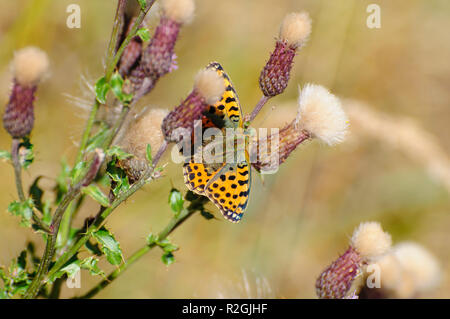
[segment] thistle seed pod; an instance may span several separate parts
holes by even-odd
[[[311,21],[307,13],[292,13],[286,16],[281,25],[279,35],[275,48],[260,75],[259,82],[261,90],[266,97],[272,97],[282,93],[287,86],[289,80],[294,58],[297,50],[305,43],[311,31]]]
[[[363,279],[365,272],[365,268],[369,262],[380,259],[390,251],[392,242],[390,234],[384,232],[379,223],[373,222],[367,222],[359,225],[353,234],[349,247],[344,254],[335,261],[326,269],[322,273],[316,281],[316,292],[319,298],[338,299],[346,298],[353,294],[358,294],[360,290],[364,285]]]
[[[13,64],[14,78],[12,91],[3,118],[3,125],[10,135],[14,138],[22,138],[27,136],[31,132],[34,125],[34,108],[33,104],[38,83],[47,72],[49,63],[46,53],[39,49],[34,47],[27,47],[15,53]]]
[[[162,125],[162,130],[166,140],[169,142],[178,142],[179,137],[177,129],[182,130],[185,132],[192,132],[194,127],[195,121],[200,119],[203,112],[207,106],[213,104],[220,99],[225,89],[224,82],[218,73],[213,68],[208,68],[199,72],[196,77],[193,90],[184,101],[166,116]]]

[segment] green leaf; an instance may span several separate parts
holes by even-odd
[[[115,72],[112,76],[110,82],[110,86],[114,94],[122,103],[126,104],[130,102],[132,100],[133,96],[132,94],[127,94],[123,92],[123,87],[124,81],[119,72]]]
[[[176,215],[180,213],[183,208],[184,202],[184,200],[180,192],[176,189],[172,189],[169,195],[169,203],[171,208],[175,213]]]
[[[127,176],[125,172],[120,168],[116,166],[115,165],[113,161],[112,161],[108,163],[107,169],[107,173],[108,175],[115,184],[115,186],[113,189],[113,193],[117,196],[120,192],[128,190],[130,187],[129,181]]]
[[[23,141],[20,143],[19,148],[19,154],[21,166],[25,169],[26,169],[31,165],[34,160],[34,151],[33,153],[34,145],[30,142],[29,138],[23,138]]]
[[[151,145],[149,144],[147,144],[146,151],[146,157],[150,165],[152,165],[152,156]]]
[[[85,152],[88,153],[93,151],[97,148],[101,148],[108,136],[109,130],[107,126],[103,123],[102,123],[100,127],[97,131],[88,141],[87,146]]]
[[[43,177],[42,176],[38,176],[30,187],[29,190],[29,194],[36,208],[41,212],[43,212],[43,205],[42,203],[43,191],[38,185],[39,180]]]
[[[21,220],[20,225],[25,227],[29,227],[31,226],[31,222],[33,210],[33,204],[32,199],[28,199],[24,202],[22,202],[14,201],[8,205],[8,211],[12,214],[16,216],[20,216]]]
[[[142,40],[143,41],[145,42],[150,40],[150,33],[148,29],[146,28],[140,28],[136,33]]]
[[[78,181],[80,177],[86,166],[86,162],[84,161],[77,163],[70,173],[71,181],[72,179],[72,184],[76,184]]]
[[[49,281],[52,282],[59,278],[63,277],[65,275],[69,276],[67,277],[69,278],[73,278],[81,269],[81,265],[80,267],[81,261],[77,259],[75,260],[70,262],[65,266],[51,276],[49,277]]]
[[[5,150],[0,150],[0,159],[2,159],[6,161],[11,161],[11,156],[10,152],[9,152]]]
[[[92,256],[81,261],[80,265],[81,269],[84,269],[89,271],[91,275],[99,275],[103,277],[105,277],[105,273],[99,268],[98,264],[99,260],[96,258]]]
[[[144,10],[146,9],[146,0],[137,0],[140,5],[141,9]]]
[[[117,159],[122,160],[129,158],[134,156],[134,155],[127,153],[120,148],[121,147],[114,145],[116,146],[113,146],[109,149],[106,151],[106,155],[111,156],[115,156]]]
[[[101,251],[105,254],[108,261],[110,263],[113,265],[119,265],[123,259],[122,253],[119,242],[117,242],[111,233],[106,229],[102,228],[93,234],[93,236],[98,242],[101,246]]]
[[[109,199],[100,189],[97,185],[92,184],[82,189],[82,193],[83,193],[90,196],[91,197],[96,201],[102,205],[102,206],[107,207],[110,205]]]
[[[173,256],[172,252],[165,252],[162,256],[162,262],[167,266],[172,265],[170,264],[174,263],[175,259],[174,254]]]
[[[95,87],[96,100],[101,104],[105,104],[106,102],[106,95],[110,88],[109,84],[107,83],[105,77],[102,77],[96,82]]]
[[[151,245],[155,243],[157,243],[158,238],[159,237],[151,233],[147,236],[146,241],[147,241],[147,245]]]

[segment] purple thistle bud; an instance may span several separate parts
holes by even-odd
[[[28,135],[32,130],[34,123],[34,108],[33,104],[38,83],[47,72],[49,63],[46,53],[39,49],[34,47],[27,47],[16,52],[14,58],[13,62],[14,78],[12,91],[3,117],[3,125],[10,135],[14,138],[22,138]]]
[[[267,97],[272,97],[282,93],[287,86],[289,80],[294,58],[296,54],[297,49],[301,47],[306,41],[311,31],[311,22],[307,13],[291,13],[285,17],[280,28],[279,39],[277,40],[275,48],[260,75],[259,82],[260,87],[263,93]]]
[[[361,272],[360,266],[361,262],[361,258],[358,252],[354,248],[350,246],[345,253],[330,265],[319,277],[316,282],[316,292],[319,298],[324,299],[341,299],[346,298],[355,279]]]
[[[311,137],[310,133],[308,131],[298,128],[293,121],[280,130],[278,133],[269,135],[266,140],[267,152],[261,152],[259,145],[256,145],[258,157],[256,162],[251,165],[258,171],[270,171],[274,170],[285,161],[294,150],[303,142]]]
[[[285,43],[281,41],[277,41],[276,46],[267,63],[261,72],[259,82],[261,90],[265,96],[272,97],[282,93],[285,89],[287,87],[294,57],[295,57],[296,50],[290,47]]]
[[[16,81],[14,81],[12,92],[3,117],[3,124],[8,133],[14,138],[22,138],[27,136],[31,131],[34,125],[34,109],[33,102],[35,98],[35,92],[37,88],[36,86],[22,86]]]
[[[119,71],[122,76],[128,75],[133,66],[136,64],[141,56],[142,50],[142,39],[138,36],[134,36],[131,40],[123,52],[120,60],[119,67]],[[128,28],[125,35],[128,35],[133,25],[136,18],[132,18],[128,25]]]
[[[200,119],[205,108],[219,100],[225,89],[224,82],[220,75],[213,68],[208,68],[199,72],[196,77],[193,91],[188,96],[185,100],[165,117],[162,124],[162,132],[167,142],[177,142],[180,136],[175,136],[178,131],[174,131],[177,129],[184,129],[183,132],[192,132],[194,127],[195,121]]]

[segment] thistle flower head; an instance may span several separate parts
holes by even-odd
[[[283,21],[280,27],[279,39],[284,42],[290,47],[297,48],[303,45],[308,39],[310,35],[312,27],[311,24],[311,20],[307,12],[302,12],[298,13],[291,13],[286,16]]]
[[[319,85],[307,84],[300,92],[296,122],[299,127],[311,133],[312,136],[318,138],[327,144],[331,146],[342,142],[347,135],[348,125],[348,120],[346,115],[341,106],[340,100],[325,88]]]
[[[311,31],[311,21],[307,13],[303,12],[301,13],[291,13],[286,16],[281,25],[279,35],[275,48],[260,75],[259,82],[261,90],[266,97],[272,97],[280,94],[284,91],[288,84],[293,63],[293,60],[296,54],[296,50],[302,46],[306,41]]]
[[[179,137],[174,134],[176,129],[186,129],[191,132],[193,129],[194,121],[200,119],[203,112],[208,105],[213,104],[219,100],[225,89],[224,81],[216,71],[208,67],[198,73],[195,79],[193,90],[184,101],[166,116],[162,125],[163,133],[167,141],[172,142],[177,141]]]
[[[391,248],[392,242],[390,234],[386,232],[384,232],[380,224],[376,222],[366,222],[360,224],[353,234],[351,240],[351,245],[356,249],[363,259],[368,260],[373,260],[378,258],[386,254],[389,250]]]
[[[322,273],[316,281],[316,292],[319,298],[329,298],[338,299],[345,298],[352,293],[359,293],[359,291],[364,285],[363,281],[365,266],[371,261],[382,256],[388,252],[391,246],[391,238],[389,234],[383,231],[379,223],[373,222],[367,222],[359,225],[353,234],[349,247],[346,252],[335,261],[326,269]]]
[[[13,68],[15,80],[22,86],[34,86],[38,84],[38,83],[48,71],[49,66],[49,62],[48,57],[46,53],[40,49],[36,47],[27,47],[15,52],[13,62]]]
[[[33,104],[38,83],[47,72],[49,63],[46,53],[39,49],[34,47],[28,47],[16,52],[13,61],[14,79],[12,91],[3,118],[3,125],[10,135],[14,138],[22,138],[26,136],[31,132],[34,125],[34,108]]]
[[[122,160],[119,162],[119,166],[123,168],[127,174],[131,182],[137,181],[147,167],[148,163],[146,156],[147,150],[147,145],[151,146],[152,157],[154,156],[160,147],[164,139],[161,129],[161,125],[165,116],[168,114],[168,110],[164,109],[150,109],[135,117],[128,125],[122,138],[117,142],[125,152],[134,155],[133,157]]]
[[[183,24],[188,23],[192,20],[194,13],[195,5],[193,0],[161,0],[161,7],[164,15],[170,19],[178,23]]]

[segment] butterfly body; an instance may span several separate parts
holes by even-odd
[[[204,140],[202,147],[195,152],[204,151],[211,155],[210,161],[206,161],[201,157],[193,155],[183,167],[185,183],[190,190],[200,195],[208,197],[219,209],[224,217],[231,222],[239,222],[247,206],[251,184],[251,168],[247,148],[249,139],[245,136],[242,112],[237,94],[228,76],[218,62],[213,62],[207,68],[212,68],[222,76],[225,86],[225,90],[220,100],[206,109],[202,118],[202,133],[206,133],[209,128],[219,132],[224,139],[213,138]]]

